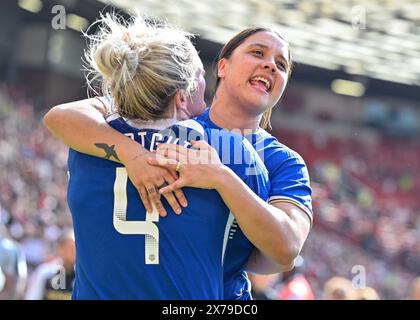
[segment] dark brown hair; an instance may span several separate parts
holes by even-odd
[[[217,73],[217,64],[220,60],[224,58],[229,59],[235,49],[241,45],[246,39],[256,33],[261,32],[270,32],[276,34],[280,38],[286,41],[282,36],[273,30],[269,28],[263,27],[250,27],[240,32],[236,35],[228,42],[223,46],[219,54],[217,59],[215,76],[216,78],[215,91],[216,93],[220,82],[220,78]],[[270,120],[273,106],[269,108],[269,109],[265,111],[260,122],[260,126],[265,129],[267,128],[271,128]],[[287,71],[288,75],[288,79],[290,78],[293,66],[290,48],[289,49],[288,59],[289,67]]]

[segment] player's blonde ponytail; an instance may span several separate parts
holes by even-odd
[[[198,55],[190,40],[191,35],[180,30],[164,25],[146,21],[139,16],[126,23],[114,15],[107,14],[94,24],[99,24],[98,32],[94,35],[87,36],[90,42],[88,49],[85,55],[87,63],[87,80],[90,87],[94,89],[95,83],[100,82],[100,93],[96,89],[95,94],[110,95],[114,100],[118,112],[123,116],[130,119],[155,120],[165,117],[168,110],[169,102],[178,90],[185,90],[187,95],[196,89],[196,75],[199,65],[197,61]]]

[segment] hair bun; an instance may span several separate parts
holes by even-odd
[[[117,73],[121,73],[120,77],[126,79],[128,78],[132,78],[135,74],[137,70],[139,62],[138,52],[135,49],[122,39],[115,39],[114,37],[110,37],[105,41],[99,45],[95,53],[95,63],[98,68],[98,70],[104,78],[109,79],[113,78]]]
[[[86,69],[87,73],[86,77],[89,88],[97,95],[107,95],[112,96],[119,114],[129,119],[157,120],[166,115],[172,99],[178,90],[184,90],[188,96],[197,85],[196,77],[197,71],[201,66],[197,52],[190,40],[191,35],[181,30],[151,22],[147,22],[139,16],[127,21],[121,19],[114,15],[107,14],[97,21],[98,27],[95,34],[85,36],[90,40],[85,56],[87,64]]]

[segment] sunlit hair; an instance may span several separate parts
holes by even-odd
[[[217,64],[222,58],[229,59],[236,48],[240,46],[246,39],[256,33],[261,32],[270,32],[276,34],[280,38],[285,41],[286,41],[280,34],[273,30],[269,28],[263,27],[252,27],[245,29],[234,36],[229,42],[224,45],[219,54],[217,61]],[[267,110],[265,111],[262,117],[260,124],[261,128],[271,128],[270,120],[273,106],[272,106]],[[289,80],[293,67],[293,62],[292,60],[290,47],[289,45],[288,56],[288,68],[287,72]],[[215,90],[217,91],[221,78],[218,76],[216,71],[216,81]]]
[[[197,88],[196,74],[199,67],[197,52],[190,40],[192,35],[165,24],[148,21],[138,16],[126,21],[114,14],[106,14],[93,24],[98,26],[98,31],[92,35],[84,34],[88,40],[88,48],[85,53],[86,67],[85,65],[87,85],[96,95],[108,95],[112,97],[118,112],[123,116],[130,119],[153,120],[163,118],[173,97],[178,90],[185,90],[187,97]]]

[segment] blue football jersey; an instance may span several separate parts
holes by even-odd
[[[254,133],[246,137],[250,142],[258,153],[268,170],[270,182],[270,192],[268,202],[273,203],[281,201],[294,203],[305,211],[312,222],[311,190],[308,170],[301,156],[283,144],[279,143],[277,139],[261,128]],[[226,254],[224,264],[224,299],[231,300],[237,299],[246,300],[252,299],[250,282],[244,268],[254,248],[252,244],[245,236],[238,225],[235,219],[231,226],[231,230],[226,249]],[[209,114],[210,109],[207,109],[198,119],[204,122],[208,128],[221,129],[216,124],[211,121]]]
[[[128,178],[126,170],[122,165],[108,160],[83,154],[70,148],[68,162],[69,173],[68,202],[72,214],[76,244],[76,276],[73,298],[78,299],[223,299],[223,272],[222,265],[230,229],[229,210],[216,191],[193,188],[183,188],[189,204],[178,217],[162,198],[168,214],[164,219],[156,213],[146,213],[137,191]],[[232,169],[246,183],[257,193],[267,198],[269,194],[268,174],[261,160],[248,141],[239,136],[203,127],[199,121],[191,120],[184,121],[164,130],[138,128],[115,113],[107,119],[108,123],[117,130],[140,143],[148,150],[156,150],[156,143],[172,143],[190,147],[189,140],[207,139],[212,146],[218,146],[217,150],[222,161]],[[238,152],[245,161],[237,161]]]

